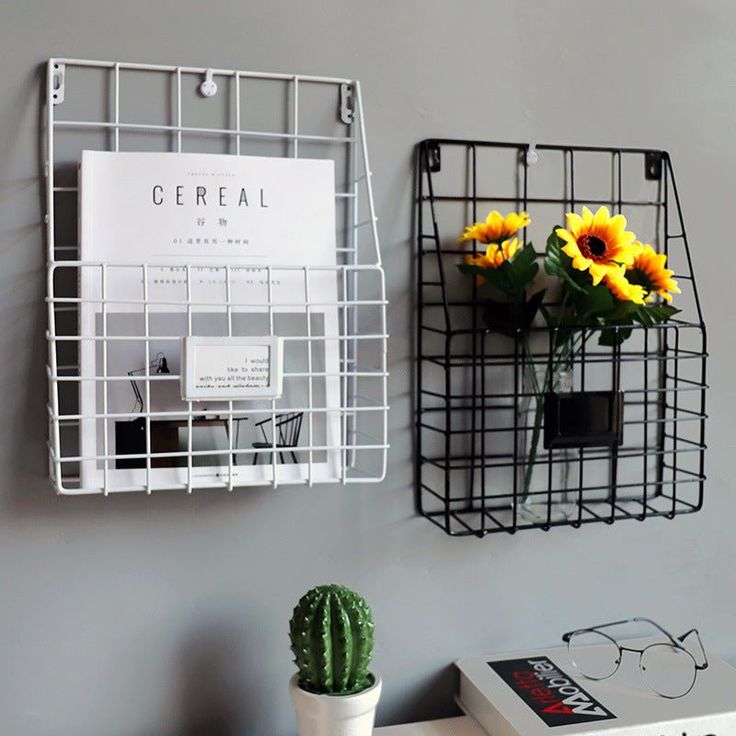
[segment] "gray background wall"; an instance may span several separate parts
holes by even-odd
[[[675,628],[699,625],[711,650],[735,662],[733,493],[734,393],[732,202],[736,156],[732,124],[736,113],[736,8],[730,0],[693,0],[594,2],[590,0],[310,1],[5,1],[0,3],[0,379],[3,420],[0,426],[0,728],[6,734],[97,736],[172,734],[290,734],[295,726],[285,682],[292,671],[286,633],[289,613],[297,596],[310,585],[335,579],[363,591],[374,607],[378,640],[375,665],[386,681],[378,718],[381,724],[453,714],[450,661],[461,655],[554,643],[566,627],[638,613],[653,615]],[[104,498],[55,498],[45,478],[44,263],[38,171],[40,64],[52,55],[355,76],[363,82],[377,201],[391,300],[391,450],[388,479],[380,486],[269,490]],[[414,142],[429,135],[665,147],[673,154],[710,329],[712,355],[707,502],[703,513],[682,519],[471,540],[451,540],[414,514],[411,486],[410,367],[411,154]]]

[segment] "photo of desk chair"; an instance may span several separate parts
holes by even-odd
[[[274,447],[273,439],[275,436],[275,446],[279,451],[280,462],[284,463],[284,451],[291,455],[294,463],[298,463],[298,459],[294,449],[298,446],[299,439],[303,417],[303,412],[277,414],[274,418],[268,418],[256,423],[263,436],[263,441],[252,442],[252,448],[266,450]],[[253,465],[258,464],[260,453],[254,453]]]

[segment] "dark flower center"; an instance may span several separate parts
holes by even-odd
[[[577,242],[582,254],[587,257],[598,258],[602,257],[606,252],[607,248],[606,243],[601,239],[593,235],[585,234],[580,237]]]
[[[629,282],[633,284],[642,286],[648,294],[657,289],[657,286],[655,282],[649,274],[639,268],[634,268],[626,272],[626,277]]]

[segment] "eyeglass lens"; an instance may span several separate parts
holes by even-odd
[[[665,643],[649,645],[641,655],[640,668],[644,681],[653,691],[662,696],[672,698],[680,697],[689,692],[693,685],[697,674],[695,661],[690,653],[680,648]]]
[[[588,678],[595,679],[604,679],[613,675],[618,669],[620,658],[620,653],[617,645],[608,637],[600,632],[592,631],[581,631],[572,635],[568,643],[568,648],[571,660],[576,669]]]

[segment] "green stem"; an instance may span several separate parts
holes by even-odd
[[[536,402],[534,416],[534,421],[529,449],[526,458],[524,476],[522,501],[526,500],[529,495],[534,467],[536,461],[544,411],[544,397],[554,387],[554,378],[560,366],[569,365],[576,351],[576,344],[580,335],[568,336],[563,340],[562,345],[558,344],[557,337],[567,305],[568,295],[566,291],[560,307],[560,312],[553,341],[550,347],[552,358],[545,371],[542,390],[539,385],[534,367],[533,358],[527,334],[522,336],[522,347],[525,365],[535,397]],[[559,347],[564,349],[557,353]]]
[[[533,428],[529,450],[527,454],[524,475],[523,502],[529,495],[533,470],[536,459],[541,428],[543,411],[543,397],[546,392],[549,379],[549,368],[545,372],[543,390],[540,391],[534,366],[533,359],[527,336],[523,336],[522,343],[525,365],[529,375],[536,401]]]

